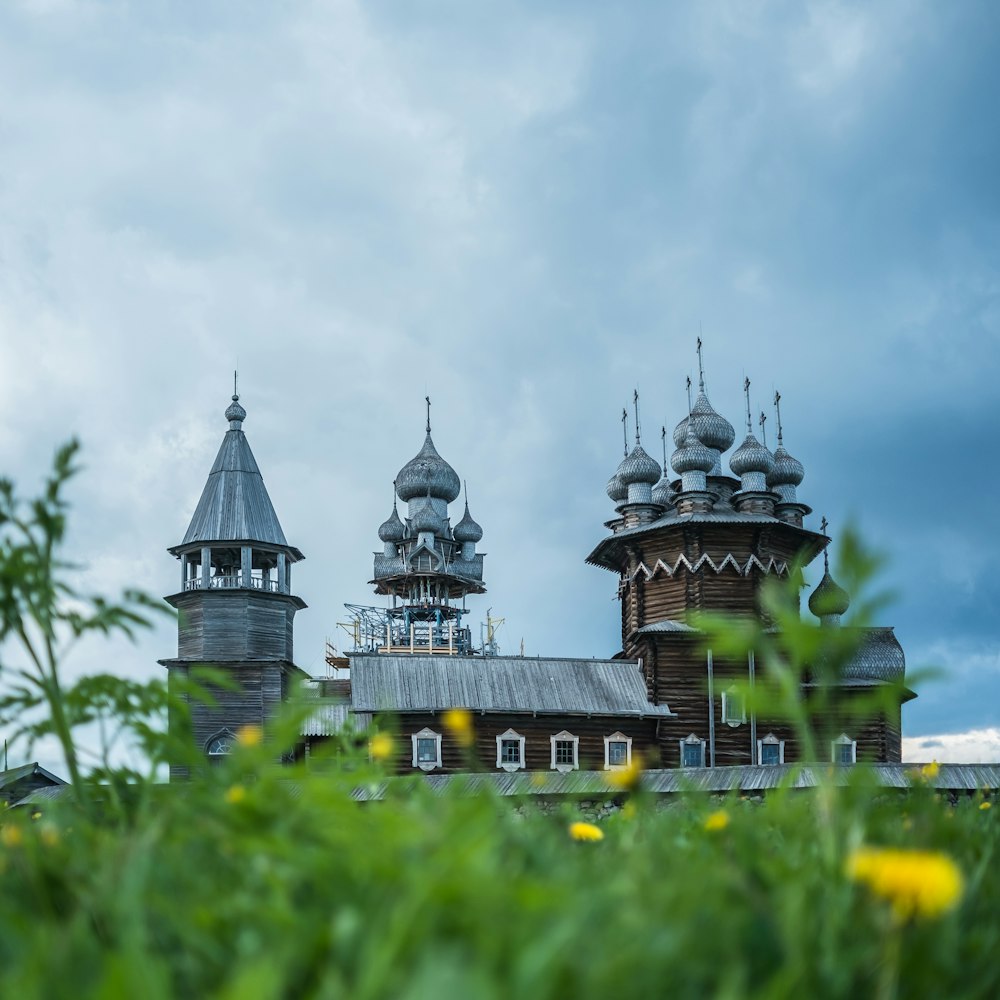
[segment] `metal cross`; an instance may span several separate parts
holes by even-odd
[[[627,457],[628,453],[627,430],[627,409],[623,407],[622,415],[623,431],[624,453]]]
[[[766,447],[766,420],[767,418],[765,413],[761,411],[759,420],[762,436],[762,444]]]
[[[431,403],[429,395],[425,397],[426,407],[427,411],[426,430],[428,434],[431,432],[430,415],[430,411]]]
[[[776,412],[777,424],[778,444],[782,445],[782,426],[780,412],[780,401],[781,397],[779,392],[775,389],[774,400],[774,404]]]
[[[751,382],[749,378],[745,376],[744,383],[744,388],[746,408],[747,418],[747,430],[748,434],[752,434],[752,423],[750,401],[749,390]]]

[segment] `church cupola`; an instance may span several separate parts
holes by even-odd
[[[464,516],[452,529],[449,525],[448,505],[460,495],[460,480],[454,469],[439,455],[431,437],[430,401],[427,397],[426,439],[420,452],[398,472],[394,493],[408,504],[405,522],[397,514],[394,501],[393,515],[378,529],[385,550],[375,553],[372,583],[377,594],[390,598],[391,604],[387,609],[367,609],[381,621],[377,632],[366,640],[374,650],[396,653],[472,653],[471,629],[463,625],[466,595],[486,592],[483,582],[483,554],[476,551],[476,543],[483,538],[483,528],[471,518],[466,500]]]
[[[741,487],[739,492],[733,495],[732,500],[738,511],[773,514],[774,497],[768,490],[767,477],[774,467],[774,458],[770,451],[755,437],[752,430],[749,389],[751,380],[744,378],[744,389],[746,404],[746,436],[743,442],[730,458],[730,467],[733,473],[740,478]],[[761,418],[762,433],[765,419],[762,413]]]
[[[287,695],[290,677],[300,672],[293,664],[293,623],[295,612],[307,606],[291,592],[291,566],[304,558],[300,550],[288,544],[242,427],[247,414],[235,392],[224,414],[229,425],[182,543],[168,549],[180,562],[180,590],[165,599],[179,612],[177,658],[160,661],[170,672],[170,682],[196,665],[207,664],[230,675],[239,690],[218,692],[216,706],[191,705],[190,720],[196,744],[208,754],[212,745],[225,743],[220,734],[237,732],[244,725],[262,725]],[[174,778],[186,774],[183,769],[171,768]]]
[[[819,618],[822,626],[835,626],[840,624],[841,616],[846,613],[850,605],[850,598],[847,592],[835,582],[829,571],[828,549],[824,547],[824,574],[820,582],[810,596],[808,603],[810,611]],[[828,522],[824,516],[820,528],[829,543],[827,532]]]
[[[664,425],[661,429],[661,437],[663,457],[662,476],[651,490],[652,503],[667,511],[672,508],[676,495],[671,484],[668,472],[669,467],[667,462],[666,449],[666,429]]]
[[[798,501],[797,488],[804,478],[804,468],[801,462],[790,455],[783,445],[783,432],[780,409],[780,393],[775,391],[774,402],[777,425],[778,444],[774,454],[774,466],[767,476],[767,487],[778,495],[779,499],[774,512],[780,519],[801,527],[803,516],[812,510]]]
[[[699,336],[697,343],[697,352],[699,368],[699,393],[691,409],[689,419],[693,427],[695,435],[701,443],[714,452],[713,467],[709,470],[708,475],[714,477],[724,476],[721,465],[721,455],[731,447],[735,439],[734,427],[712,407],[706,394],[702,349],[702,342]]]
[[[662,471],[658,463],[642,448],[639,415],[639,393],[635,389],[633,398],[635,413],[635,444],[620,464],[617,474],[626,490],[626,498],[620,506],[625,519],[625,526],[630,527],[650,522],[659,514],[658,508],[654,506],[652,496],[652,487],[661,479]],[[623,421],[627,411],[623,411]]]
[[[682,514],[702,512],[712,509],[714,494],[708,492],[706,476],[715,466],[716,452],[701,442],[696,433],[690,405],[690,377],[687,381],[688,386],[689,416],[675,429],[674,439],[677,444],[678,433],[683,425],[684,435],[671,457],[671,466],[681,477],[681,488],[676,501],[676,510]]]

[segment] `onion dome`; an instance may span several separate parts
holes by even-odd
[[[775,463],[774,457],[769,450],[756,439],[752,433],[748,433],[742,444],[730,458],[730,467],[734,474],[741,477],[749,473],[769,474],[773,468]]]
[[[480,541],[483,535],[483,530],[479,524],[471,517],[467,501],[462,519],[454,527],[452,533],[455,540],[462,543],[469,542],[476,542]]]
[[[460,480],[453,468],[437,453],[428,429],[424,444],[419,453],[400,470],[396,478],[398,495],[401,500],[407,501],[425,494],[451,503],[460,495]]]
[[[245,419],[247,414],[245,409],[239,404],[239,396],[235,394],[232,397],[232,401],[225,411],[225,417],[230,423],[231,429],[239,429],[240,424]]]
[[[612,476],[607,485],[607,493],[610,499],[616,504],[624,502],[627,498],[628,488],[622,479],[621,475],[619,470]]]
[[[705,445],[720,452],[726,451],[733,443],[735,439],[735,432],[733,426],[712,407],[703,389],[699,394],[690,412],[690,421],[693,425],[696,436]]]
[[[673,441],[676,448],[680,448],[684,445],[687,433],[689,418],[687,415],[675,426],[673,433]]]
[[[423,502],[418,504],[413,511],[410,519],[413,532],[430,532],[436,534],[442,534],[442,520],[432,504],[429,492]]]
[[[772,470],[767,476],[767,484],[770,489],[780,486],[798,486],[804,477],[804,468],[801,462],[790,455],[780,442],[774,453],[774,464]]]
[[[682,475],[689,472],[701,472],[708,473],[712,468],[715,462],[715,457],[711,449],[701,443],[695,434],[692,421],[688,420],[685,437],[682,445],[677,448],[671,458],[671,464],[675,471]]]
[[[653,503],[662,507],[668,507],[672,505],[676,496],[672,488],[668,478],[665,474],[653,487],[651,497]]]
[[[845,613],[850,605],[850,599],[848,593],[834,581],[827,568],[822,579],[809,598],[808,605],[811,612],[820,618],[831,616],[839,616]]]
[[[630,454],[623,459],[616,474],[626,487],[636,483],[646,483],[653,486],[661,477],[661,470],[659,464],[637,443]]]
[[[379,539],[384,542],[399,542],[403,540],[405,536],[405,526],[399,516],[394,502],[391,516],[379,526],[378,533]]]

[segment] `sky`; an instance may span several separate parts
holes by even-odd
[[[994,437],[1000,428],[1000,132],[995,128],[1000,10],[993,2],[780,3],[292,2],[119,0],[9,0],[0,6],[0,470],[31,495],[60,441],[79,436],[85,469],[72,484],[71,551],[83,590],[112,594],[132,585],[161,596],[177,591],[180,566],[165,550],[182,539],[221,440],[236,366],[247,434],[289,542],[305,552],[292,583],[309,607],[296,617],[296,662],[322,675],[326,639],[343,646],[343,603],[375,603],[369,581],[379,524],[390,511],[394,474],[422,445],[425,395],[433,397],[434,442],[468,485],[472,513],[484,527],[486,596],[471,601],[474,632],[492,607],[503,652],[608,657],[620,641],[615,577],[583,563],[614,513],[604,489],[622,454],[620,411],[638,387],[646,449],[659,457],[659,428],[682,418],[700,331],[710,400],[740,430],[746,375],[757,411],[780,389],[786,445],[807,470],[798,495],[837,532],[850,522],[888,560],[879,583],[897,596],[880,620],[896,627],[910,669],[941,668],[904,710],[904,754],[911,759],[1000,761],[1000,538],[992,526],[1000,492]],[[176,648],[175,627],[166,617],[138,641],[84,642],[66,663],[69,676],[100,669],[150,679]]]

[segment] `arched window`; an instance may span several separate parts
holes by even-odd
[[[230,729],[226,728],[210,738],[206,745],[206,751],[210,761],[215,763],[232,753],[236,742],[236,736]]]

